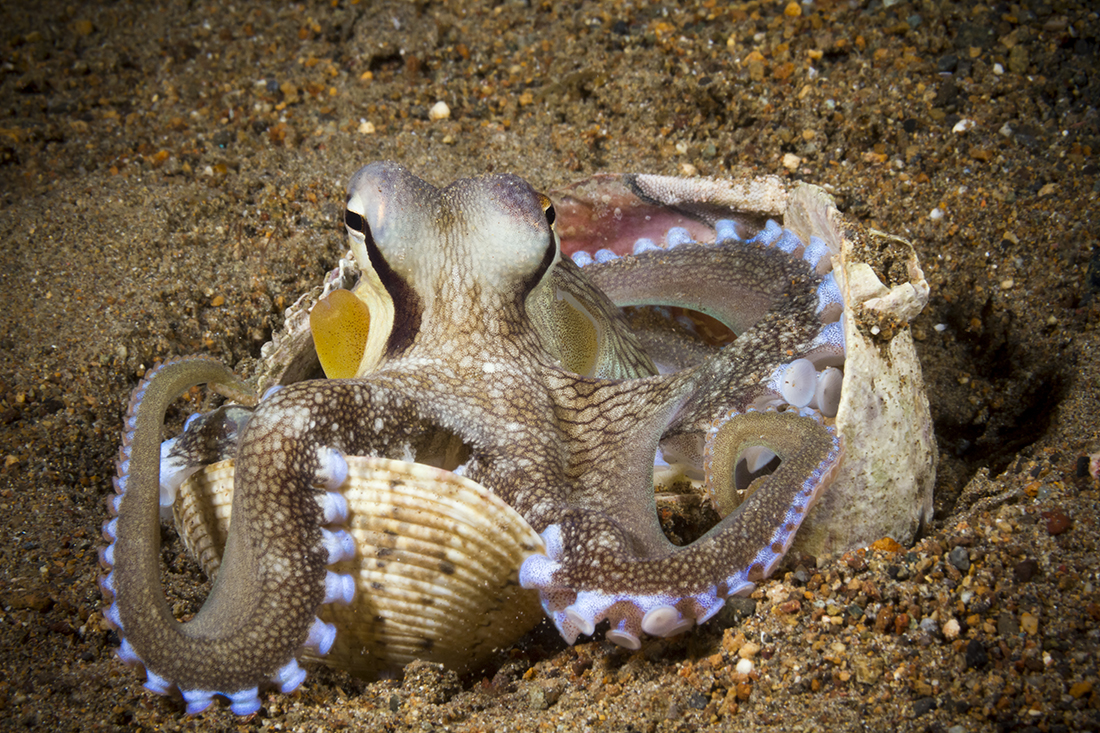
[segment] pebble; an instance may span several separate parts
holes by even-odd
[[[1069,694],[1075,699],[1079,699],[1092,692],[1092,682],[1088,681],[1082,681],[1072,685],[1069,690]]]
[[[984,667],[988,664],[989,660],[988,654],[984,643],[978,639],[973,639],[967,644],[965,656],[966,669],[980,669]]]
[[[970,567],[969,553],[967,549],[963,547],[955,547],[949,554],[948,561],[962,573],[967,573]]]
[[[943,627],[943,635],[949,640],[953,640],[958,637],[960,630],[960,623],[955,619],[951,619],[945,623]]]
[[[1049,534],[1053,536],[1057,536],[1073,527],[1073,522],[1064,512],[1056,508],[1042,513],[1042,517],[1046,520],[1046,527]]]
[[[1028,583],[1039,571],[1038,562],[1034,559],[1025,559],[1017,564],[1014,569],[1014,576],[1017,583]]]
[[[430,109],[428,115],[430,120],[435,121],[444,120],[450,118],[451,111],[448,105],[442,101],[437,101]]]
[[[924,715],[932,710],[936,708],[935,699],[931,697],[925,697],[915,701],[913,705],[914,717],[919,717]]]
[[[1009,53],[1008,64],[1009,70],[1017,74],[1026,74],[1029,64],[1029,57],[1027,49],[1023,45],[1018,45],[1013,47]]]

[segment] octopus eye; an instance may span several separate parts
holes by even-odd
[[[349,209],[345,210],[345,224],[354,231],[361,233],[365,232],[366,225],[362,216]]]
[[[556,218],[556,214],[551,200],[546,195],[539,194],[539,198],[548,224],[552,227]]]

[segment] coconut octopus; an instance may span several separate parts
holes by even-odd
[[[266,371],[251,384],[211,358],[191,357],[167,361],[146,375],[129,402],[103,553],[106,617],[121,633],[120,658],[146,666],[148,688],[163,695],[178,687],[193,714],[222,694],[239,715],[257,711],[261,686],[288,692],[303,682],[302,655],[362,673],[418,657],[460,664],[516,640],[545,612],[569,644],[607,621],[606,639],[635,650],[646,636],[672,636],[713,617],[731,596],[747,594],[774,570],[819,496],[875,473],[882,493],[881,463],[909,465],[895,456],[870,467],[843,431],[867,390],[850,386],[845,343],[880,329],[869,356],[907,364],[879,326],[900,332],[928,294],[914,256],[909,261],[909,281],[888,290],[869,267],[833,270],[851,233],[819,189],[791,192],[775,178],[743,184],[637,175],[596,178],[549,199],[512,174],[463,179],[439,190],[394,163],[361,168],[349,183],[345,221],[353,258],[331,277],[307,316],[288,318],[288,333],[267,350]],[[872,397],[924,469],[902,501],[903,542],[928,514],[934,457],[918,371],[900,376],[904,394]],[[191,621],[174,619],[161,586],[159,515],[174,508],[185,541],[215,581],[208,599]],[[656,520],[654,466],[701,480],[722,520],[685,547],[671,543]],[[237,402],[189,420],[182,435],[161,444],[164,414],[177,395],[202,382]],[[714,318],[737,335],[718,347],[699,336],[700,326],[673,306]],[[853,302],[859,304],[863,325],[845,325]]]

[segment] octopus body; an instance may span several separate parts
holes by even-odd
[[[291,691],[305,677],[296,660],[303,647],[323,656],[341,630],[317,617],[326,604],[346,604],[363,591],[342,568],[355,553],[343,490],[351,456],[414,462],[488,488],[539,533],[546,549],[524,559],[517,575],[570,644],[606,619],[609,640],[636,650],[645,635],[670,636],[710,619],[731,596],[747,593],[771,573],[841,463],[842,443],[829,417],[836,414],[845,340],[838,320],[842,304],[826,244],[762,220],[711,220],[718,242],[701,244],[687,227],[656,234],[662,223],[646,215],[622,230],[630,242],[600,241],[601,250],[564,257],[558,231],[575,230],[583,219],[566,196],[557,226],[555,205],[517,176],[497,175],[457,181],[439,190],[394,163],[375,163],[356,172],[349,185],[345,226],[361,276],[352,289],[317,306],[311,323],[317,356],[328,378],[297,381],[269,390],[261,400],[229,369],[203,356],[178,359],[155,368],[135,391],[127,413],[104,555],[107,618],[121,630],[121,658],[145,665],[150,689],[162,693],[178,687],[193,713],[223,694],[240,715],[258,710],[261,685]],[[234,460],[232,520],[212,592],[196,617],[182,624],[171,615],[161,586],[158,563],[159,515],[186,476],[223,458]],[[656,520],[654,464],[678,463],[702,477],[722,519],[706,535],[683,547],[669,542]],[[164,410],[180,393],[203,382],[243,402],[194,419],[179,438],[160,445]],[[703,344],[667,307],[687,308],[717,319],[737,335],[724,347]],[[656,196],[642,178],[620,181],[638,201]],[[654,305],[627,322],[619,306]]]

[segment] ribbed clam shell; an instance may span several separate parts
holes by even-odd
[[[485,487],[451,472],[420,464],[372,457],[346,456],[350,474],[341,489],[350,505],[346,529],[357,543],[357,558],[331,566],[335,571],[353,574],[357,579],[357,596],[350,606],[325,605],[318,615],[338,626],[336,646],[319,661],[363,676],[401,667],[416,658],[442,663],[456,670],[477,668],[498,648],[510,646],[543,618],[537,594],[518,586],[518,567],[529,554],[546,551],[539,536],[518,513]],[[175,507],[176,526],[190,551],[210,576],[215,576],[230,523],[234,468],[231,460],[209,466],[183,483]]]

